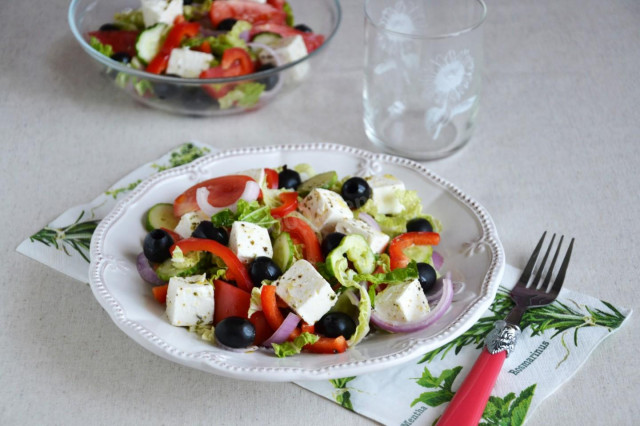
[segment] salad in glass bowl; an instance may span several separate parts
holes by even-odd
[[[171,202],[162,202],[149,207],[143,222],[147,230],[137,262],[137,270],[143,279],[153,285],[150,290],[158,302],[166,306],[166,321],[175,326],[186,327],[212,343],[231,350],[267,350],[282,358],[304,352],[332,354],[341,353],[358,344],[374,329],[387,333],[405,333],[427,329],[449,309],[455,290],[450,277],[440,271],[444,259],[432,248],[440,242],[441,222],[424,212],[417,192],[406,188],[403,182],[391,175],[340,178],[334,170],[316,174],[306,163],[294,167],[258,168],[212,178],[189,187]]]
[[[84,50],[98,62],[106,76],[118,87],[144,104],[170,112],[202,116],[234,113],[258,109],[280,93],[296,86],[305,80],[316,65],[312,64],[337,30],[340,20],[340,8],[337,0],[291,3],[279,0],[73,0],[68,14],[72,31]]]

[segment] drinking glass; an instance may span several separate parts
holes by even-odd
[[[486,6],[483,0],[365,0],[365,45],[363,101],[364,105],[364,125],[367,136],[376,145],[388,152],[419,160],[431,160],[448,156],[465,145],[471,137],[475,126],[480,98],[483,57],[483,43],[482,24],[486,16]]]

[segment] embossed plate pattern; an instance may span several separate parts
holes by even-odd
[[[496,293],[505,265],[503,249],[491,218],[485,209],[453,184],[436,175],[420,164],[406,159],[335,144],[288,145],[238,149],[217,153],[197,160],[187,165],[157,174],[137,186],[100,224],[93,236],[91,247],[90,285],[96,298],[117,325],[131,338],[155,354],[186,366],[217,374],[246,380],[283,381],[336,378],[363,374],[407,362],[454,339],[468,329],[490,305]],[[441,220],[444,229],[437,249],[445,259],[443,270],[451,271],[454,279],[465,283],[464,292],[455,298],[451,308],[441,319],[426,330],[409,334],[374,334],[344,354],[330,355],[303,354],[281,360],[265,349],[248,353],[227,351],[201,339],[185,329],[171,326],[164,315],[164,308],[153,299],[150,287],[137,274],[135,263],[145,233],[141,220],[149,207],[160,202],[171,202],[189,186],[208,178],[253,168],[272,167],[309,162],[317,172],[336,170],[340,176],[390,173],[404,181],[408,189],[417,190],[423,202],[424,210]]]

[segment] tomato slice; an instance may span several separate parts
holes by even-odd
[[[253,180],[251,177],[242,175],[228,175],[215,178],[196,184],[188,189],[174,200],[174,216],[179,217],[187,213],[199,210],[196,197],[196,192],[198,188],[205,187],[209,191],[208,202],[215,207],[224,207],[232,204],[237,201],[244,191],[247,182]]]
[[[269,325],[273,330],[277,330],[281,326],[284,321],[284,317],[278,308],[276,298],[276,286],[272,285],[262,286],[261,295],[261,301],[264,314]]]
[[[247,314],[250,304],[250,294],[230,284],[217,279],[214,283],[214,325],[216,325],[222,320],[228,317],[233,316],[244,318],[248,318]]]
[[[324,35],[320,34],[303,32],[283,24],[279,24],[274,22],[270,22],[256,25],[252,28],[250,33],[251,37],[262,32],[270,32],[278,34],[284,37],[299,35],[303,38],[308,52],[310,53],[318,48],[323,44],[325,39]]]
[[[304,346],[304,349],[309,352],[327,354],[333,354],[345,352],[347,348],[347,342],[344,336],[339,336],[335,338],[324,337],[320,337],[316,343]]]
[[[267,4],[268,4],[279,10],[283,10],[284,8],[285,0],[267,0]]]
[[[269,168],[265,168],[266,182],[268,188],[271,189],[278,189],[279,181],[279,175],[277,171],[273,169]]]
[[[404,254],[404,249],[416,245],[439,245],[440,237],[438,233],[428,232],[407,232],[396,237],[390,242],[389,247],[390,265],[391,269],[402,268],[407,266],[410,262],[410,258]]]
[[[298,196],[297,192],[284,192],[279,195],[279,197],[283,204],[275,208],[271,209],[270,214],[275,218],[282,218],[286,216],[296,210],[298,205]]]
[[[170,55],[173,49],[179,47],[182,40],[187,37],[195,37],[200,31],[200,24],[197,22],[181,22],[177,17],[175,22],[176,22],[170,30],[159,51],[146,68],[146,71],[155,74],[160,74],[165,71],[168,65]]]
[[[294,216],[290,216],[282,218],[282,230],[289,233],[294,241],[300,241],[304,245],[303,250],[303,254],[305,259],[312,263],[322,262],[323,258],[320,244],[316,235],[312,229],[304,220]]]
[[[286,13],[268,4],[238,0],[228,0],[226,1],[214,1],[210,10],[209,16],[214,28],[217,28],[218,24],[225,19],[230,18],[247,21],[253,24],[259,23],[270,22],[281,24],[285,24],[286,18]]]
[[[227,267],[229,272],[233,277],[239,288],[247,292],[251,292],[253,285],[252,281],[246,267],[229,248],[213,240],[196,238],[188,238],[176,242],[170,249],[171,253],[177,246],[186,254],[192,251],[207,251],[218,257],[224,262]]]
[[[89,36],[97,38],[102,44],[109,45],[112,47],[114,53],[118,53],[121,52],[126,53],[132,57],[136,56],[136,51],[135,46],[139,33],[138,31],[130,31],[120,30],[118,31],[98,31],[88,32]]]

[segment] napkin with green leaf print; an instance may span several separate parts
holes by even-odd
[[[600,342],[624,324],[631,311],[564,288],[558,300],[551,305],[526,312],[521,325],[523,330],[515,350],[506,361],[480,423],[490,425],[521,425],[538,405],[576,372]],[[451,342],[402,365],[374,373],[325,381],[307,381],[295,383],[333,401],[348,409],[382,423],[398,425],[431,425],[437,420],[472,366],[480,351],[485,337],[496,320],[503,318],[513,305],[507,293],[517,280],[520,271],[507,265],[501,287],[493,304],[483,317],[466,332]],[[89,203],[71,208],[20,244],[18,251],[78,280],[88,282],[89,247],[92,234],[101,219],[106,216],[119,200],[146,178],[155,173],[184,164],[216,150],[201,143],[185,143],[153,162],[141,166]]]

